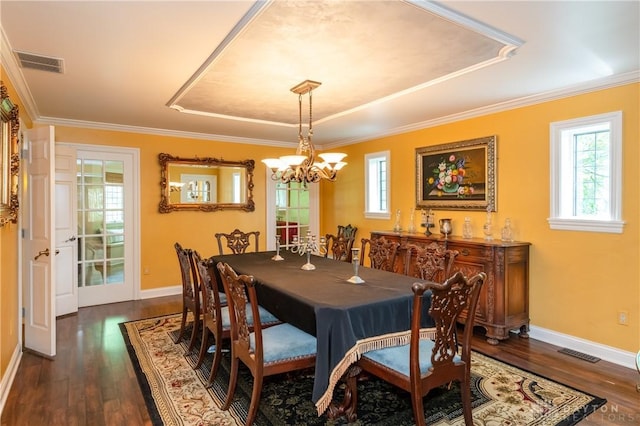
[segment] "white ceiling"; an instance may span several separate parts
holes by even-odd
[[[298,98],[288,90],[307,78],[323,83],[314,92],[314,143],[328,148],[598,88],[638,81],[640,74],[640,1],[448,1],[436,3],[421,1],[193,1],[0,1],[2,32],[2,64],[18,91],[26,109],[36,120],[46,123],[188,136],[206,139],[284,145],[297,143]],[[63,74],[19,67],[13,50],[63,59]]]

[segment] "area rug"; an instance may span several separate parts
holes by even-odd
[[[180,324],[180,314],[158,317],[119,324],[154,425],[243,425],[250,400],[252,381],[249,371],[242,367],[234,401],[230,409],[226,411],[220,409],[226,394],[229,372],[229,360],[227,351],[212,388],[205,387],[213,358],[210,353],[201,367],[195,370],[196,353],[185,355],[187,342],[173,343]],[[472,358],[472,398],[474,423],[478,425],[567,426],[574,425],[604,404],[605,400],[519,369],[474,351]],[[345,420],[331,421],[325,415],[319,416],[311,400],[313,370],[300,373],[275,376],[265,378],[259,410],[254,424],[262,426],[301,425],[347,425]],[[373,377],[358,382],[358,420],[352,425],[374,425],[401,426],[414,424],[409,394]],[[458,387],[455,383],[449,390],[445,387],[432,390],[425,401],[425,415],[430,426],[464,425]],[[338,388],[335,395],[340,399],[342,390]]]

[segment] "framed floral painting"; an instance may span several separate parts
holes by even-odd
[[[425,147],[416,148],[416,204],[418,208],[441,209],[466,209],[492,211],[496,211],[496,136],[490,136],[473,139]]]

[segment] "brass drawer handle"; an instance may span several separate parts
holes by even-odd
[[[470,251],[467,249],[463,249],[459,252],[464,256],[466,256],[470,255]]]

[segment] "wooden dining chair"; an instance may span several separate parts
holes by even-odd
[[[433,242],[426,246],[422,246],[414,244],[406,244],[405,249],[404,274],[412,276],[425,280],[437,282],[441,283],[451,276],[454,262],[456,257],[459,253],[457,250],[446,249],[440,244]]]
[[[222,359],[222,344],[224,339],[229,339],[231,327],[226,293],[217,290],[223,285],[218,286],[215,271],[211,269],[210,261],[201,259],[200,255],[194,249],[193,258],[199,276],[202,294],[202,333],[200,351],[194,369],[199,368],[203,361],[209,348],[209,336],[213,335],[214,339],[213,351],[214,357],[208,380],[209,385],[213,383]],[[260,318],[264,327],[281,323],[279,319],[259,305]],[[247,319],[250,330],[253,330],[253,317],[251,314]]]
[[[369,238],[361,238],[361,251],[360,264],[364,265],[365,256],[370,259],[370,268],[379,269],[394,272],[396,258],[398,249],[400,245],[398,242],[388,240],[382,236],[381,237],[368,239]]]
[[[351,260],[351,250],[355,241],[354,238],[349,238],[341,236],[337,236],[332,234],[326,234],[325,240],[326,242],[326,248],[325,257],[329,257],[329,256],[335,260],[350,262]]]
[[[353,226],[349,224],[345,226],[341,225],[338,225],[338,230],[337,237],[352,238],[355,240],[356,233],[358,228]]]
[[[229,389],[222,408],[226,410],[230,407],[234,395],[238,377],[239,360],[249,368],[254,380],[249,410],[245,424],[251,425],[256,415],[259,404],[264,376],[277,374],[309,368],[315,365],[317,346],[315,337],[287,323],[284,323],[266,328],[256,326],[251,333],[248,324],[248,309],[252,314],[256,324],[260,324],[260,315],[253,276],[238,275],[227,263],[218,262],[217,267],[228,296],[231,325],[231,363]]]
[[[258,231],[243,232],[236,228],[235,230],[230,233],[216,233],[215,236],[218,246],[220,255],[224,255],[223,242],[225,242],[226,247],[230,249],[233,254],[244,254],[251,245],[251,241],[253,238],[254,251],[258,253],[259,247],[259,240],[260,232]]]
[[[198,331],[201,323],[201,299],[199,286],[197,277],[194,273],[193,264],[191,260],[191,250],[183,248],[177,241],[174,245],[178,259],[180,268],[182,285],[182,303],[183,305],[181,323],[178,335],[174,341],[176,344],[180,342],[185,334],[187,321],[188,312],[191,311],[194,319],[190,342],[186,352],[190,352],[194,348]]]
[[[431,389],[459,380],[465,422],[467,426],[473,426],[470,388],[471,384],[470,364],[471,360],[471,341],[475,312],[482,284],[486,279],[486,274],[482,272],[468,280],[461,272],[457,272],[442,284],[427,282],[417,282],[412,285],[413,303],[410,340],[409,344],[389,347],[364,353],[357,364],[363,370],[380,378],[410,393],[415,423],[420,426],[425,426],[423,399]],[[435,323],[435,339],[421,338],[423,294],[431,289],[431,302],[429,314]],[[466,309],[466,316],[461,340],[457,338],[457,321]]]

